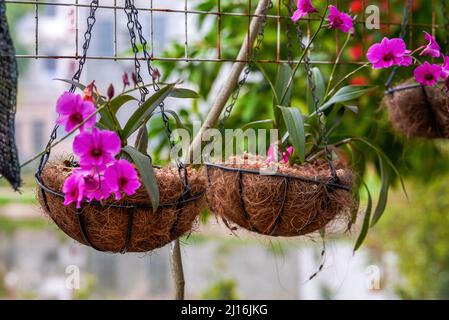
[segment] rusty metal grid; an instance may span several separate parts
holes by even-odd
[[[205,62],[249,62],[245,60],[239,60],[222,57],[222,17],[232,17],[236,19],[246,19],[248,23],[248,29],[252,17],[258,16],[252,12],[258,0],[245,0],[248,4],[246,12],[227,12],[222,10],[222,0],[216,0],[217,10],[213,11],[190,10],[188,0],[176,0],[184,3],[184,10],[157,8],[153,7],[153,0],[148,0],[148,6],[140,6],[137,10],[150,15],[150,48],[153,61]],[[35,24],[34,31],[35,44],[33,54],[18,54],[16,58],[25,59],[80,59],[79,34],[83,32],[85,21],[79,18],[79,9],[88,9],[89,4],[79,3],[79,0],[66,0],[59,2],[54,2],[43,0],[4,0],[6,4],[23,5],[34,5]],[[75,49],[72,55],[45,55],[39,51],[39,10],[41,6],[61,6],[74,8],[75,20]],[[159,12],[183,14],[184,18],[184,39],[180,40],[184,47],[184,53],[183,57],[154,56],[153,12]],[[216,57],[212,58],[193,57],[189,56],[189,40],[188,17],[195,15],[216,16],[215,26],[217,36]],[[87,60],[121,60],[125,61],[135,59],[132,55],[120,55],[117,51],[117,15],[122,13],[124,6],[117,4],[118,0],[110,0],[106,2],[101,0],[98,8],[102,10],[114,10],[113,28],[114,32],[113,43],[113,55],[88,55]],[[271,59],[261,59],[256,61],[260,63],[277,63],[288,62],[281,59],[281,51],[288,49],[281,47],[280,34],[282,30],[281,26],[284,20],[291,17],[281,15],[282,0],[273,0],[274,7],[266,18],[275,21],[277,30],[276,52]],[[429,28],[434,35],[437,29],[444,27],[444,24],[438,24],[436,20],[436,0],[430,0],[426,5],[432,6],[432,15],[430,23],[413,23],[413,11],[410,12],[409,37],[412,46],[414,28]],[[381,14],[388,19],[382,19],[380,23],[383,30],[391,31],[391,27],[400,27],[401,20],[393,20],[390,8],[390,1],[386,1],[387,5],[386,11]],[[364,39],[366,34],[364,13],[362,12],[357,21],[357,25],[361,25],[360,38]],[[342,60],[338,64],[352,64],[357,65],[364,64],[365,61],[356,61]],[[310,62],[316,64],[333,64],[334,61],[315,60]],[[341,35],[335,32],[336,46],[336,53],[338,52]],[[302,23],[308,20],[308,29],[311,23],[320,19],[311,17],[303,19]],[[348,1],[344,0],[333,0],[333,4],[337,5],[345,3],[346,9]],[[371,0],[361,0],[363,10],[369,4]],[[406,7],[407,0],[397,0],[395,4],[402,3]],[[366,41],[361,41],[364,52],[366,49]]]

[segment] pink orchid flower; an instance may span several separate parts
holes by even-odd
[[[79,208],[81,207],[81,203],[84,199],[84,193],[85,189],[84,180],[80,170],[74,170],[70,176],[65,180],[62,190],[65,196],[64,205],[67,206],[72,203],[76,203],[76,207]]]
[[[269,147],[268,151],[267,149],[267,157],[266,162],[269,163],[277,162],[278,156],[278,148],[276,144],[271,144]],[[291,146],[287,148],[286,151],[282,152],[282,155],[284,163],[288,163],[289,161],[290,156],[293,154],[293,147]]]
[[[437,83],[442,74],[442,67],[438,65],[434,64],[430,64],[430,63],[426,61],[421,66],[417,67],[414,71],[414,75],[417,82],[423,85],[428,86],[432,86]]]
[[[80,157],[80,165],[82,168],[89,169],[95,168],[96,170],[100,170],[104,169],[106,165],[114,161],[116,155],[121,151],[121,141],[116,132],[105,130],[100,130],[94,127],[91,132],[84,131],[78,134],[75,138],[73,144],[73,150],[76,155]]]
[[[296,22],[300,20],[302,18],[311,13],[313,13],[318,12],[316,8],[312,5],[311,0],[297,0],[297,10],[294,12],[292,18],[291,16],[292,21]]]
[[[85,190],[85,196],[88,201],[92,201],[94,200],[101,201],[106,199],[110,197],[111,192],[107,184],[105,183],[104,174],[103,172],[94,173],[91,169],[90,171],[83,171],[83,175]]]
[[[412,64],[412,59],[410,55],[410,51],[406,49],[406,45],[403,39],[397,38],[389,39],[385,37],[381,42],[373,45],[368,49],[367,56],[368,61],[372,64],[373,69],[389,68],[395,65],[400,66],[408,66]]]
[[[442,66],[442,73],[441,77],[444,81],[445,80],[449,78],[449,56],[444,56],[444,62]]]
[[[291,146],[287,148],[285,152],[282,153],[284,163],[289,163],[289,158],[292,156],[293,152],[293,147]]]
[[[66,132],[70,132],[87,119],[91,115],[95,113],[96,109],[93,103],[89,101],[83,101],[81,95],[68,92],[64,92],[58,99],[56,106],[56,110],[59,115],[56,123],[65,127]],[[80,131],[91,128],[95,125],[96,117],[92,116],[89,120],[84,123],[80,128]]]
[[[328,17],[329,23],[329,28],[332,29],[339,29],[344,32],[347,33],[351,32],[351,34],[354,30],[353,25],[353,20],[350,15],[347,14],[339,11],[335,6],[331,5],[330,4],[329,9],[330,12]]]
[[[65,197],[64,205],[67,206],[72,203],[76,203],[76,207],[80,209],[82,201],[91,201],[95,200],[100,201],[106,199],[110,196],[110,189],[104,181],[103,173],[93,173],[92,170],[75,169],[69,177],[64,181],[63,190]]]
[[[429,42],[427,46],[425,46],[423,50],[420,54],[421,56],[424,55],[430,56],[436,58],[440,57],[441,55],[441,49],[435,38],[427,32],[424,31],[425,37],[425,39]]]
[[[141,185],[138,175],[137,171],[131,163],[126,160],[118,160],[113,164],[106,169],[105,174],[105,180],[112,193],[114,193],[116,200],[121,200],[121,194],[124,193],[129,196],[134,194]]]

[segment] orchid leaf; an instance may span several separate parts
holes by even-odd
[[[153,210],[153,212],[156,212],[159,206],[160,197],[158,185],[157,180],[152,163],[151,157],[145,155],[133,147],[129,146],[122,147],[122,151],[129,155],[133,162],[136,166],[139,172],[142,181],[150,198]]]

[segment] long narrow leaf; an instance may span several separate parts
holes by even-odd
[[[261,72],[267,82],[272,90],[273,95],[275,104],[276,105],[280,104],[279,101],[279,99],[275,86],[271,80],[269,76],[262,65],[261,63],[255,62],[256,65]]]
[[[380,155],[388,166],[391,168],[400,181],[402,189],[407,199],[408,199],[408,194],[405,185],[405,183],[401,175],[396,167],[382,150],[366,139],[362,137],[351,137],[351,140],[356,141],[362,142],[376,152],[376,154]]]
[[[354,252],[358,250],[362,244],[366,237],[370,226],[371,215],[372,209],[372,198],[371,194],[367,185],[363,182],[363,184],[366,190],[368,198],[367,206],[364,214],[364,218],[361,230],[353,250]]]
[[[141,179],[147,191],[152,203],[153,212],[156,212],[158,208],[160,199],[159,190],[157,180],[152,163],[151,158],[143,154],[136,149],[130,146],[126,146],[122,148],[122,151],[129,155],[132,160],[136,166],[140,174]]]
[[[385,210],[388,199],[388,193],[390,184],[389,180],[390,180],[388,173],[383,162],[383,160],[379,155],[379,163],[381,174],[381,187],[377,204],[373,216],[371,223],[371,227],[372,227],[378,222],[382,215]]]
[[[149,119],[154,111],[165,98],[168,97],[175,86],[175,84],[170,84],[155,93],[144,102],[132,115],[127,122],[123,131],[124,138],[127,138],[133,133]]]
[[[258,120],[247,123],[240,128],[243,130],[244,130],[251,127],[264,124],[273,124],[273,120],[271,119],[265,119],[263,120]]]
[[[293,144],[294,150],[299,156],[300,162],[304,162],[305,158],[306,150],[306,139],[304,127],[304,121],[299,109],[295,108],[278,106],[279,110],[280,109],[289,134],[291,140]]]
[[[200,97],[200,95],[196,92],[192,90],[183,88],[174,88],[170,94],[170,97],[176,98],[189,99],[195,99]]]
[[[339,90],[326,102],[320,106],[319,110],[324,111],[332,106],[337,103],[348,102],[357,99],[373,90],[376,86],[345,86]]]

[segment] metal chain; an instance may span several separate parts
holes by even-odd
[[[137,37],[134,29],[136,29],[147,66],[148,72],[152,80],[152,85],[155,92],[159,91],[160,87],[154,76],[154,69],[151,65],[151,60],[152,58],[147,49],[148,43],[143,34],[143,29],[138,17],[138,10],[135,5],[133,0],[125,0],[125,9],[128,19],[128,24],[127,24],[131,40],[131,43],[134,54],[135,69],[136,77],[138,81],[138,87],[141,94],[141,104],[145,101],[146,97],[149,93],[148,89],[146,88],[140,72],[141,70],[141,65],[138,58],[139,49],[138,48],[136,42]],[[165,103],[162,101],[159,105],[159,107],[164,125],[166,135],[169,141],[171,150],[175,148],[176,144],[172,137],[172,130],[170,127],[169,117],[165,111]],[[190,187],[188,183],[187,169],[179,159],[175,158],[176,167],[183,186],[184,194],[187,195],[190,193]]]
[[[325,156],[331,171],[333,181],[339,180],[338,178],[332,157],[332,153],[328,146],[329,140],[325,118],[324,114],[319,108],[319,104],[320,102],[316,92],[316,85],[313,79],[313,72],[309,55],[306,53],[303,59],[308,82],[312,97],[315,112],[318,118],[319,124],[319,131],[322,138],[322,142],[324,146]],[[299,25],[300,24],[294,24],[297,38],[300,46],[302,50],[306,50],[307,46],[303,42],[303,33]],[[293,16],[293,9],[291,1],[285,1],[284,4],[288,8],[289,16]]]
[[[90,4],[90,11],[89,15],[87,19],[87,27],[86,31],[84,35],[83,54],[80,59],[78,69],[72,78],[73,81],[79,82],[86,60],[87,54],[89,47],[92,35],[92,30],[94,26],[96,21],[95,14],[99,6],[99,0],[93,0]],[[73,83],[70,89],[70,92],[74,93],[76,87]]]
[[[99,6],[99,0],[92,0],[90,4],[90,11],[89,15],[87,19],[87,27],[86,31],[84,35],[83,54],[79,61],[79,65],[78,69],[72,78],[72,81],[79,82],[86,60],[87,54],[89,47],[92,35],[92,30],[94,26],[96,21],[95,14]],[[57,139],[57,132],[60,125],[55,125],[50,135],[50,138],[46,146],[45,151],[40,160],[36,176],[40,177],[45,166],[49,159],[53,142]],[[75,84],[72,84],[69,92],[74,92],[76,88]]]
[[[255,63],[254,61],[261,48],[264,38],[264,34],[267,18],[267,14],[270,9],[273,8],[273,3],[271,0],[266,7],[262,11],[262,22],[257,36],[255,45],[252,51],[252,55],[245,69],[244,69],[242,78],[240,79],[228,105],[225,109],[224,114],[220,122],[219,128],[222,130],[224,129],[225,123],[230,116],[235,105],[238,99],[240,92],[242,88],[245,84],[253,67],[254,67]]]
[[[412,10],[413,2],[413,0],[407,0],[407,5],[404,7],[403,18],[401,25],[401,30],[399,36],[402,39],[404,39],[407,33],[407,29],[409,24],[410,14]],[[387,88],[387,92],[389,89],[390,91],[391,85],[398,70],[398,66],[395,66],[385,84],[385,87]]]
[[[286,19],[286,27],[287,47],[287,60],[290,67],[293,67],[293,45],[292,32],[293,24],[291,20],[292,19]],[[288,7],[289,5],[289,0],[284,0],[283,2],[284,6]]]
[[[135,26],[135,22],[133,12],[133,0],[125,0],[125,6],[124,10],[127,16],[128,21],[127,26],[129,32],[131,45],[134,56],[134,65],[137,82],[136,85],[137,86],[141,96],[140,105],[146,101],[146,97],[149,93],[149,91],[146,87],[141,74],[141,64],[139,60],[138,53],[139,55],[139,49],[136,42],[137,38],[135,31],[134,32]]]

